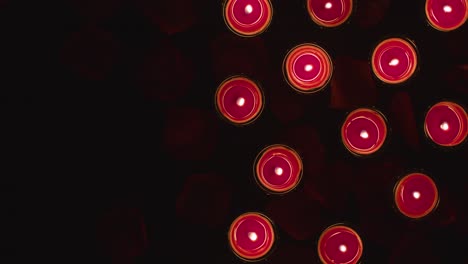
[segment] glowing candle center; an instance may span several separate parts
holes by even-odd
[[[244,12],[245,10],[245,14],[251,14],[253,10],[253,9],[252,5],[249,4],[245,7]]]
[[[254,242],[255,241],[256,241],[258,237],[256,233],[254,232],[249,232],[248,235],[249,239]]]
[[[325,5],[326,10],[327,9],[330,9],[332,7],[332,3],[331,2],[327,2]]]
[[[304,70],[308,72],[310,72],[313,68],[314,67],[310,64],[308,64],[304,66]]]
[[[416,191],[414,192],[412,193],[414,194],[412,194],[415,199],[419,199],[421,195],[420,192]]]
[[[389,62],[389,66],[397,66],[399,64],[399,60],[395,58],[393,59]]]
[[[343,253],[347,251],[347,247],[344,245],[340,245],[339,248],[339,250]]]
[[[452,7],[448,5],[444,5],[446,6],[443,6],[443,11],[446,13],[451,13],[452,11]]]
[[[361,138],[366,139],[370,136],[369,135],[367,131],[363,130],[362,132],[361,130],[360,136]]]
[[[242,107],[245,103],[245,99],[242,97],[241,97],[237,99],[236,104],[240,107]]]
[[[449,126],[447,122],[443,122],[440,126],[441,129],[445,131],[447,131],[449,128]]]
[[[276,167],[275,170],[275,174],[279,176],[281,176],[283,173],[283,169],[279,167]]]

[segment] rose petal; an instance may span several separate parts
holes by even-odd
[[[334,61],[335,65],[335,68],[331,83],[331,96],[330,107],[337,109],[345,109],[349,110],[364,105],[374,105],[377,100],[377,90],[367,61],[356,60],[349,57],[339,57]]]

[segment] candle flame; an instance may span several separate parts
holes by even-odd
[[[249,239],[254,242],[255,241],[259,238],[258,237],[256,233],[254,232],[249,232],[248,235]]]
[[[314,67],[310,64],[306,64],[308,65],[305,65],[304,69],[306,70],[304,71],[310,72],[313,68]]]
[[[245,103],[245,99],[242,97],[241,97],[237,99],[236,104],[240,107],[242,107]]]
[[[283,169],[280,167],[276,167],[275,170],[275,174],[279,176],[281,176],[283,173]]]
[[[399,60],[395,58],[393,59],[389,62],[389,66],[395,66],[399,64]]]
[[[412,194],[415,199],[419,199],[421,195],[420,192],[416,191],[414,192],[412,193],[414,194]]]
[[[327,2],[325,5],[325,8],[328,9],[332,8],[332,3],[331,2]]]
[[[248,4],[245,8],[244,10],[246,14],[251,14],[253,10],[253,9],[252,5]]]
[[[440,126],[441,129],[445,131],[447,131],[449,128],[449,126],[447,122],[443,122]]]
[[[340,245],[339,248],[340,251],[344,253],[345,251],[346,253],[347,249],[346,245]]]
[[[366,139],[370,136],[369,135],[367,131],[363,130],[362,132],[361,130],[360,136],[361,138]]]
[[[443,6],[443,11],[446,13],[451,13],[452,11],[452,7],[448,5],[444,5],[446,6]]]

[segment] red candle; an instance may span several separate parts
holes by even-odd
[[[356,155],[368,155],[374,153],[380,149],[384,143],[387,135],[387,127],[386,122],[382,114],[375,110],[364,108],[360,108],[348,114],[341,128],[341,135],[344,146],[352,153]]]
[[[318,246],[318,254],[321,261],[326,264],[354,264],[359,262],[363,252],[363,244],[358,234],[352,229],[343,225],[334,225],[323,231],[319,239]]]
[[[442,31],[450,31],[458,28],[463,25],[466,21],[468,17],[468,0],[426,0],[425,9],[426,16],[430,25],[436,29]]]
[[[223,13],[225,22],[231,31],[241,36],[248,37],[255,36],[265,31],[271,22],[273,13],[272,6],[269,0],[227,0],[225,4]]]
[[[248,78],[237,76],[225,80],[218,88],[216,94],[216,105],[219,113],[229,121],[235,124],[244,125],[253,122],[260,114],[263,108],[264,103],[263,94],[261,90],[257,84]]]
[[[417,54],[414,45],[409,41],[399,38],[390,38],[379,43],[373,52],[371,61],[372,69],[377,78],[378,78],[383,82],[391,84],[398,84],[407,81],[414,73],[417,67],[418,61]]]
[[[421,218],[429,214],[436,208],[439,200],[438,190],[433,180],[427,175],[420,173],[412,173],[399,180],[394,189],[394,197],[396,206],[402,214],[410,218]]]
[[[468,116],[466,111],[459,105],[454,102],[440,102],[432,106],[426,114],[424,125],[424,130],[426,134],[432,141],[441,146],[450,147],[456,146],[462,143],[467,138],[468,132]]]
[[[273,226],[270,220],[265,215],[254,212],[250,212],[241,215],[233,221],[230,227],[228,236],[230,247],[237,256],[245,260],[259,260],[267,255],[270,251],[275,241],[275,235]]]
[[[265,189],[274,193],[285,193],[295,188],[300,181],[302,174],[302,167],[303,169],[302,161],[297,152],[287,146],[281,145],[273,145],[264,149],[259,155],[255,164],[255,173],[257,182]]]
[[[295,47],[286,55],[283,68],[287,82],[295,89],[300,92],[307,93],[315,92],[321,90],[329,81],[332,75],[333,67],[330,56],[328,54],[325,50],[317,45],[306,43],[307,44],[302,44]]]
[[[344,23],[350,16],[352,12],[353,8],[353,0],[308,0],[307,3],[308,12],[313,21],[317,24],[324,27],[335,27],[340,25]]]

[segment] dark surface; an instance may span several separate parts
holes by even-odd
[[[35,160],[25,167],[47,172],[41,177],[28,177],[24,190],[40,194],[28,204],[43,216],[47,228],[61,230],[51,246],[65,263],[84,260],[102,263],[181,263],[185,262],[240,263],[229,250],[226,233],[230,223],[236,216],[249,210],[261,211],[271,217],[277,227],[279,242],[268,261],[272,263],[317,263],[316,242],[324,227],[343,221],[357,229],[364,242],[364,263],[456,263],[468,262],[466,254],[468,185],[466,165],[468,158],[468,146],[444,152],[430,144],[422,131],[424,113],[431,104],[445,98],[468,105],[468,33],[466,24],[456,32],[440,33],[426,24],[422,1],[360,0],[350,22],[336,29],[320,29],[309,19],[304,1],[273,1],[274,17],[268,31],[255,38],[240,38],[229,31],[223,22],[220,2],[183,0],[175,1],[81,1],[33,2],[26,9],[11,1],[0,1],[1,19],[14,24],[16,31],[3,24],[7,36],[15,37],[26,59],[20,59],[8,49],[3,50],[12,70],[22,69],[21,75],[9,75],[17,84],[6,89],[5,101],[17,106],[15,123],[24,144],[23,154]],[[323,46],[333,58],[335,69],[333,84],[320,94],[298,95],[284,82],[281,66],[288,49],[303,42],[314,42]],[[253,162],[258,152],[268,144],[286,144],[297,150],[304,160],[304,178],[297,190],[282,197],[267,196],[253,181]],[[236,127],[222,120],[214,109],[214,91],[221,81],[233,74],[246,74],[259,82],[265,92],[266,106],[260,118],[247,127]],[[370,77],[368,62],[373,46],[380,40],[392,35],[408,37],[415,41],[420,57],[420,68],[410,83],[395,87],[383,85]],[[358,106],[374,106],[386,115],[391,131],[388,142],[378,155],[362,159],[348,154],[340,142],[339,128],[347,112]],[[393,208],[391,197],[393,185],[399,176],[414,169],[422,169],[435,178],[442,195],[437,212],[422,221],[411,221],[399,216]],[[18,22],[21,14],[33,19],[29,23]]]

